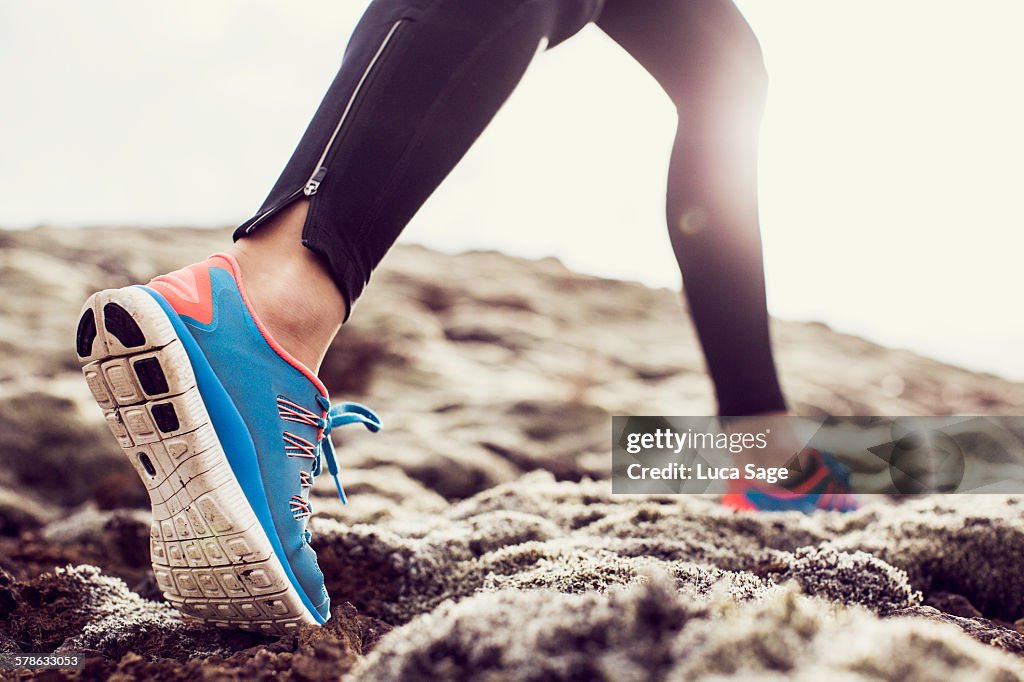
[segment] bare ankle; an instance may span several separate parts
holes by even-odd
[[[296,359],[316,372],[326,351],[341,325],[347,311],[345,299],[337,288],[326,265],[319,256],[301,244],[301,232],[308,203],[302,200],[282,211],[281,215],[252,235],[235,243],[231,252],[239,264],[247,294],[256,313],[274,340]]]

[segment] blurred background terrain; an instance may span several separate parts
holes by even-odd
[[[1024,330],[1013,313],[1024,282],[1018,256],[1024,249],[1024,204],[1018,198],[1024,182],[1024,90],[1015,86],[1024,57],[1024,4],[1016,0],[978,0],[974,2],[805,0],[736,0],[763,47],[771,88],[762,132],[760,189],[770,311],[779,318],[824,321],[834,328],[976,370],[1024,381]],[[267,0],[93,0],[87,4],[62,0],[0,1],[0,91],[3,95],[0,225],[7,227],[106,225],[144,226],[237,224],[255,211],[283,166],[341,62],[345,42],[370,0],[306,0],[298,6]],[[651,77],[594,26],[538,57],[517,90],[460,165],[412,221],[403,237],[448,252],[487,247],[532,258],[555,255],[575,271],[675,288],[680,276],[667,244],[664,212],[665,178],[677,113]]]

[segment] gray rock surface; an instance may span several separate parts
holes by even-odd
[[[356,680],[428,679],[719,680],[723,678],[753,680],[967,680],[1020,680],[1020,662],[963,636],[959,629],[916,618],[879,620],[868,612],[853,608],[836,610],[822,601],[801,596],[794,587],[775,591],[757,600],[738,604],[722,592],[706,600],[696,600],[677,590],[674,580],[655,575],[642,583],[605,592],[574,594],[510,590],[481,594],[456,602],[449,602],[392,633],[361,663]]]

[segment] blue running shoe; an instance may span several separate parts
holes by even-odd
[[[330,430],[344,424],[361,423],[372,432],[380,429],[380,421],[370,409],[352,402],[332,407],[321,381],[275,342],[254,313],[243,288],[237,262],[220,253],[203,262],[155,279],[147,285],[97,292],[85,303],[78,327],[76,348],[90,391],[102,409],[110,429],[147,488],[152,502],[151,555],[155,579],[166,599],[185,614],[222,627],[237,627],[273,634],[292,634],[304,623],[323,624],[330,616],[330,602],[314,550],[309,546],[310,488],[325,462],[344,502]]]
[[[729,480],[727,493],[720,498],[723,505],[740,511],[799,511],[808,515],[818,510],[848,512],[859,508],[859,503],[851,491],[848,468],[829,454],[814,448],[808,448],[805,452],[802,476],[797,480],[784,486],[755,483],[739,480]]]

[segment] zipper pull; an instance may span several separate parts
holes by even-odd
[[[303,190],[303,194],[308,197],[314,195],[317,191],[327,171],[326,166],[320,166],[317,170],[310,178],[307,182]]]

